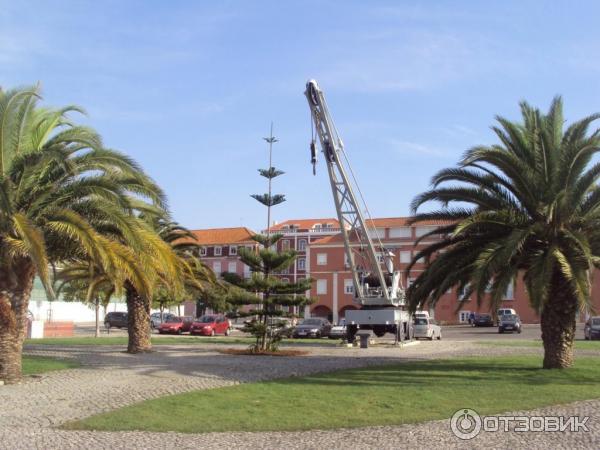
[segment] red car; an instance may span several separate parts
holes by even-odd
[[[213,336],[216,334],[223,334],[227,336],[230,334],[230,323],[224,315],[206,315],[195,320],[190,328],[190,334],[194,335],[198,334],[206,336]]]
[[[190,331],[192,323],[192,317],[169,317],[165,322],[161,323],[158,329],[159,334],[181,334],[184,332]]]

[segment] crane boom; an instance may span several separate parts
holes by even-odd
[[[348,172],[353,173],[343,150],[343,143],[338,134],[329,111],[322,91],[315,80],[309,80],[306,85],[305,95],[308,101],[313,121],[327,165],[328,173],[347,258],[352,274],[355,302],[365,306],[404,306],[404,292],[400,285],[400,273],[393,270],[392,253],[380,248],[387,272],[385,275],[382,269],[378,255],[350,180]],[[311,161],[314,169],[316,162],[316,152],[313,140],[311,144]],[[358,253],[353,249],[352,242],[355,239],[359,249]]]

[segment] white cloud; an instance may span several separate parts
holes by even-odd
[[[444,158],[454,156],[452,151],[442,149],[438,147],[426,144],[389,138],[385,140],[385,145],[393,151],[399,153],[413,155],[424,155],[442,157]]]

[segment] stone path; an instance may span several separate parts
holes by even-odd
[[[183,434],[175,433],[63,431],[56,428],[60,424],[148,399],[192,390],[212,388],[240,383],[407,360],[462,355],[515,352],[515,349],[478,347],[465,342],[424,342],[401,350],[394,348],[371,348],[367,350],[335,348],[311,348],[308,357],[289,358],[228,356],[218,353],[216,346],[162,346],[154,353],[133,356],[123,353],[116,347],[51,348],[44,346],[29,348],[26,353],[78,359],[83,364],[82,368],[51,373],[18,385],[0,387],[0,449],[77,449],[221,448],[345,448],[397,448],[402,447],[425,448],[440,447],[539,448],[600,448],[600,430],[597,425],[600,414],[600,401],[579,402],[565,406],[546,408],[542,412],[563,415],[590,415],[589,433],[482,433],[471,441],[461,441],[451,434],[448,420],[401,426],[302,432]],[[518,351],[535,352],[539,349],[525,348]]]

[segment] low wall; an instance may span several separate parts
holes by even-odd
[[[74,322],[44,322],[44,337],[70,337],[74,335]]]

